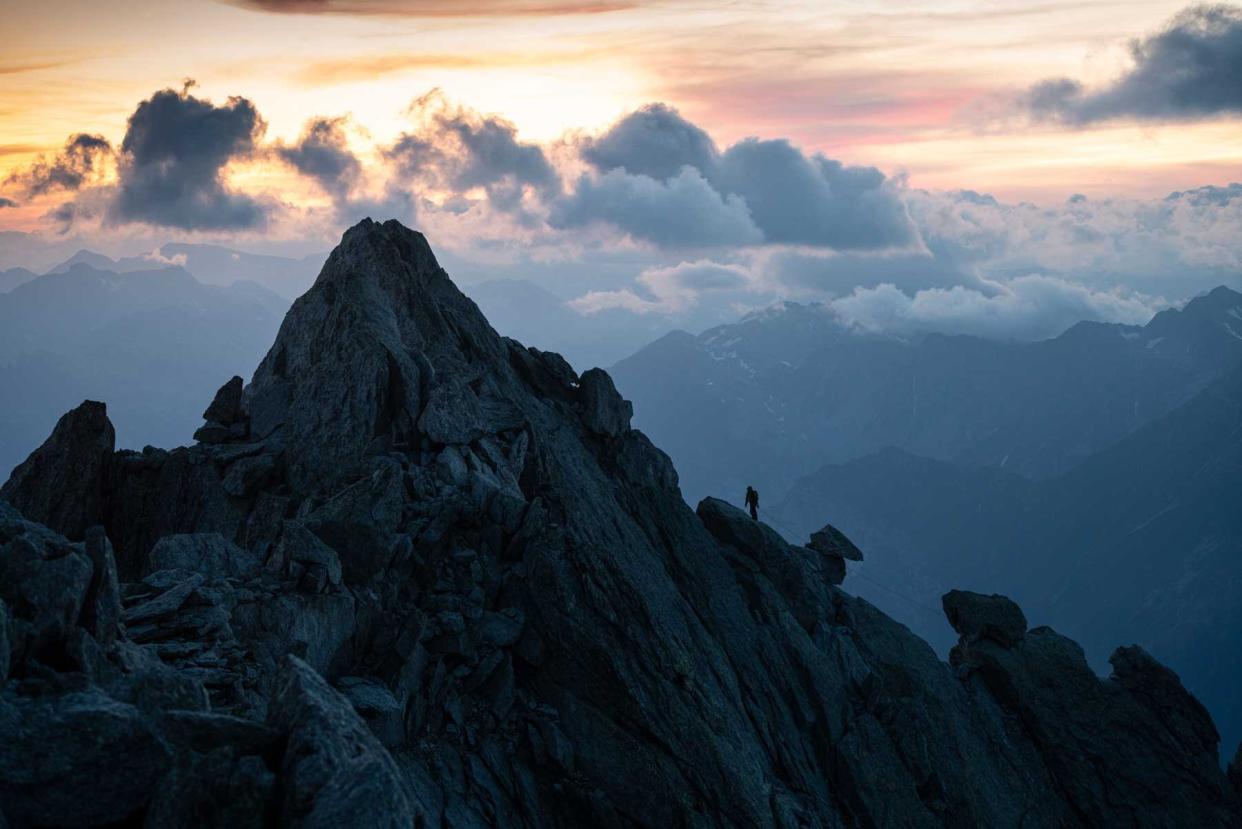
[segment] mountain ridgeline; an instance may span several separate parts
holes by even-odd
[[[601,369],[577,373],[564,359],[500,337],[446,276],[420,233],[367,220],[347,231],[311,289],[295,302],[249,385],[235,378],[220,388],[191,447],[118,452],[104,404],[89,401],[69,412],[0,492],[0,807],[9,825],[520,827],[1231,826],[1242,820],[1242,769],[1221,770],[1213,721],[1175,676],[1138,647],[1116,649],[1109,678],[1095,675],[1077,644],[1046,627],[1030,628],[1019,606],[1001,596],[951,591],[942,606],[959,639],[947,664],[906,628],[838,587],[841,571],[821,542],[852,550],[837,533],[800,548],[716,498],[687,507],[670,459],[630,424],[633,409]]]

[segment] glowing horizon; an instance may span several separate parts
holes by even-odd
[[[950,2],[884,4],[883,8],[840,3],[755,2],[718,9],[696,2],[592,4],[580,14],[572,4],[520,4],[521,14],[466,17],[444,17],[444,4],[367,3],[360,14],[285,14],[268,12],[246,3],[93,4],[58,0],[6,10],[13,48],[0,67],[6,82],[0,97],[0,176],[24,168],[77,132],[100,133],[117,143],[134,106],[155,91],[194,78],[198,94],[218,102],[236,95],[252,100],[266,121],[269,140],[294,140],[308,117],[348,115],[377,142],[391,140],[405,125],[402,113],[409,101],[435,87],[456,102],[511,121],[523,139],[549,144],[574,131],[599,131],[627,112],[654,100],[670,104],[725,144],[746,136],[787,137],[805,149],[906,176],[912,187],[975,189],[1013,200],[1057,201],[1071,194],[1144,196],[1216,182],[1242,170],[1237,118],[1209,118],[1191,123],[1109,123],[1076,127],[1008,122],[986,112],[996,101],[1044,78],[1066,76],[1102,84],[1125,69],[1127,41],[1159,30],[1181,7],[1169,2],[1058,4]],[[38,223],[34,210],[3,216],[5,225]]]

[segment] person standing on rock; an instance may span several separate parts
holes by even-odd
[[[745,503],[749,510],[751,518],[758,521],[758,513],[759,497],[757,492],[752,486],[748,486],[746,492],[745,499]]]

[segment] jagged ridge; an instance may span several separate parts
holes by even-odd
[[[1097,679],[1074,644],[1046,628],[1027,631],[1021,612],[1004,598],[952,593],[945,607],[962,637],[949,666],[901,626],[835,587],[841,540],[828,553],[791,546],[728,505],[708,498],[695,515],[683,504],[669,459],[629,426],[630,411],[602,370],[577,375],[562,359],[499,337],[438,266],[423,236],[396,224],[365,221],[347,232],[312,288],[295,304],[249,386],[225,384],[192,448],[111,453],[110,427],[97,403],[72,411],[0,493],[21,512],[0,511],[0,595],[8,636],[0,640],[0,807],[13,825],[145,820],[146,824],[476,826],[1229,825],[1239,819],[1238,790],[1218,768],[1212,722],[1173,675],[1136,648],[1117,651],[1112,679]]]

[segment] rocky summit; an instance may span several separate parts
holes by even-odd
[[[439,266],[423,236],[396,224],[365,221],[348,231],[311,289],[295,303],[249,385],[232,378],[211,403],[193,447],[118,452],[103,404],[88,402],[71,412],[0,491],[0,825],[511,827],[1239,826],[1242,771],[1220,769],[1215,726],[1174,674],[1135,646],[1116,650],[1111,677],[1096,676],[1077,645],[1048,628],[1029,629],[1020,609],[1004,597],[955,592],[944,598],[947,617],[961,637],[948,665],[908,630],[837,586],[858,549],[830,526],[801,548],[721,500],[685,506],[669,459],[630,425],[631,408],[600,369],[578,375],[564,359],[500,337]]]

